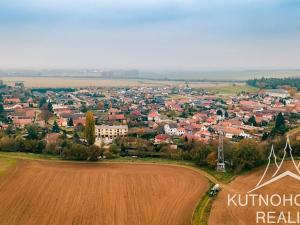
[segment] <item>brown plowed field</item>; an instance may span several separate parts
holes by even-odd
[[[277,221],[280,212],[284,211],[286,219],[288,216],[288,212],[291,212],[291,221],[295,220],[296,214],[300,209],[295,204],[292,206],[287,204],[286,206],[281,205],[275,207],[270,204],[267,206],[258,206],[252,207],[250,202],[247,207],[236,207],[232,205],[228,208],[228,194],[241,194],[243,195],[254,188],[264,173],[265,167],[255,172],[239,177],[230,184],[224,187],[213,204],[209,220],[209,225],[246,225],[269,224],[273,223],[263,223],[261,219],[258,224],[256,221],[256,212],[262,211],[263,212],[275,212],[275,216]],[[290,194],[296,195],[299,194],[300,186],[300,181],[290,177],[285,177],[251,193],[252,194],[263,194],[263,196],[276,194],[290,196]],[[285,162],[282,168],[285,172],[287,170],[294,171],[294,167],[291,161],[289,162]],[[270,167],[269,172],[266,177],[268,181],[276,170],[274,165]],[[274,224],[289,224],[281,221],[277,223]],[[269,222],[274,221],[274,219],[269,217],[270,218]],[[278,201],[274,200],[275,205]],[[245,202],[243,198],[242,203]]]
[[[20,161],[15,167],[10,169],[5,175],[0,177],[0,225],[7,225],[166,225],[181,225],[190,224],[193,211],[197,202],[209,187],[206,179],[198,173],[192,170],[175,166],[132,164],[94,164],[64,163],[33,161]]]

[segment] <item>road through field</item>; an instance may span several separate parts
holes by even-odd
[[[131,164],[83,164],[34,161],[21,161],[0,178],[0,225],[7,225],[126,225],[190,225],[192,214],[198,201],[208,188],[208,182],[206,178],[195,171],[185,168],[174,166]]]

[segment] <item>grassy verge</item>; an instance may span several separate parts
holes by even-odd
[[[142,158],[136,157],[117,157],[119,158],[107,159],[103,160],[103,162],[135,162],[139,163],[140,162],[151,163],[155,163],[172,164],[176,164],[181,165],[192,166],[196,165],[192,162],[190,161],[181,160],[177,160],[161,158],[154,158],[148,157]]]
[[[192,225],[208,225],[208,222],[213,201],[215,198],[216,197],[211,197],[206,194],[205,194],[199,202],[194,212],[192,220]]]
[[[236,177],[236,175],[234,173],[230,172],[217,172],[216,170],[206,167],[198,167],[202,170],[211,175],[218,181],[222,183],[228,184],[229,183],[235,179]]]
[[[59,160],[61,159],[57,156],[42,154],[29,153],[19,152],[0,152],[0,157],[5,158],[16,159],[20,159],[37,160],[41,159],[48,160]]]
[[[218,172],[214,169],[209,168],[207,167],[199,166],[193,162],[189,161],[181,160],[176,160],[160,158],[148,158],[150,157],[143,158],[123,157],[117,157],[119,158],[105,160],[105,161],[112,162],[139,162],[154,163],[173,164],[182,165],[192,167],[205,172],[209,174],[213,177],[219,182],[227,184],[234,180],[236,176],[232,172],[228,172],[222,173],[223,172]]]
[[[1,157],[0,155],[0,176],[2,176],[9,168],[9,167],[13,166],[16,162],[16,160],[11,158]]]
[[[201,167],[195,164],[194,162],[182,160],[177,160],[161,158],[153,158],[147,157],[143,158],[125,157],[119,157],[117,158],[100,160],[99,163],[104,162],[117,162],[140,163],[147,163],[168,164],[172,164],[186,166],[191,167],[198,170],[199,171],[203,171],[208,174],[215,178],[218,182],[224,183],[228,183],[232,181],[235,177],[231,172],[221,173],[217,172],[213,169],[212,169],[205,167]],[[56,156],[44,154],[26,153],[22,152],[0,152],[0,157],[8,158],[12,159],[43,160],[47,160],[64,161],[58,156]]]

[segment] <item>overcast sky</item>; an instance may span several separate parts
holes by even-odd
[[[14,0],[0,0],[0,68],[120,68],[190,70],[267,69],[291,69],[300,68],[300,0],[160,0]]]

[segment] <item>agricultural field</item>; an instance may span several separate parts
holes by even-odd
[[[210,91],[217,92],[215,93],[229,95],[237,94],[243,91],[246,92],[255,93],[259,91],[259,89],[258,88],[243,84],[232,84],[230,85],[226,84],[228,85],[223,85],[208,87],[206,88]]]
[[[18,225],[25,224],[36,225],[45,224],[54,225],[59,224],[86,225],[90,224],[107,225],[117,224],[122,225],[187,225],[191,224],[192,215],[198,201],[208,189],[208,180],[199,173],[193,170],[177,166],[165,165],[118,163],[73,163],[32,160],[19,160],[13,169],[8,170],[5,175],[0,177],[0,220],[2,225]]]
[[[299,207],[295,206],[295,204],[291,205],[287,202],[286,206],[281,205],[277,206],[276,205],[279,201],[278,199],[274,200],[274,205],[270,204],[267,206],[263,204],[260,206],[256,204],[253,207],[250,199],[246,207],[239,206],[235,207],[233,203],[228,208],[228,193],[232,196],[235,194],[243,196],[249,191],[253,189],[261,178],[266,168],[262,168],[251,172],[242,176],[240,176],[228,185],[225,185],[223,189],[219,194],[213,204],[209,220],[209,225],[221,224],[224,225],[248,225],[263,224],[261,219],[258,224],[256,221],[256,212],[275,212],[270,215],[275,215],[275,218],[270,218],[269,222],[273,222],[275,220],[276,224],[288,224],[282,221],[277,222],[278,217],[281,212],[285,212],[286,220],[290,212],[290,219],[298,224],[297,222],[297,211],[299,211]],[[291,194],[295,196],[299,193],[300,181],[288,176],[263,187],[250,193],[253,194],[261,194],[264,196],[269,196],[269,200],[273,194],[283,196],[281,195],[291,196]],[[295,168],[291,160],[284,163],[282,167],[283,171],[290,171],[294,172]],[[265,177],[269,179],[276,169],[273,164]],[[242,198],[242,203],[245,203],[245,198]],[[237,202],[236,198],[234,202]]]
[[[151,80],[125,79],[115,79],[93,78],[88,78],[60,77],[17,77],[11,76],[9,77],[1,77],[5,84],[9,85],[13,85],[17,81],[23,81],[26,87],[33,88],[60,88],[96,86],[99,87],[141,87],[139,86],[148,87],[185,87],[185,81],[173,81]],[[229,82],[189,82],[189,86],[193,88],[210,88],[220,90],[226,90],[226,92],[233,89],[231,87],[233,83]],[[244,87],[246,83],[236,83],[235,90]]]
[[[15,164],[16,160],[12,158],[1,157],[1,154],[0,156],[0,176],[5,174],[5,173],[9,168]]]

